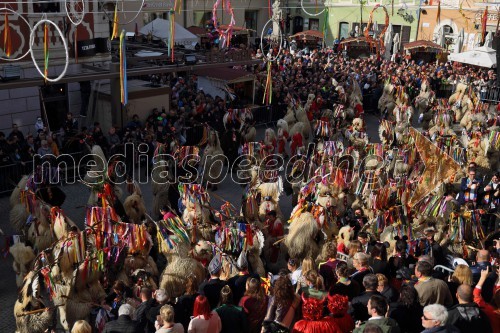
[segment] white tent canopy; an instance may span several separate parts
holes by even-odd
[[[448,56],[448,60],[477,66],[489,68],[496,68],[496,52],[495,50],[485,46],[469,51],[460,53],[453,53]]]
[[[159,18],[157,18],[141,28],[139,32],[144,35],[152,34],[152,36],[157,38],[164,39],[169,39],[170,35],[170,21]],[[198,42],[198,37],[190,32],[179,24],[175,22],[175,37],[174,35],[175,44],[186,45],[191,45]]]

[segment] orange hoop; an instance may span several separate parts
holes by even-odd
[[[370,13],[369,20],[367,26],[364,31],[364,35],[367,41],[373,43],[377,43],[375,39],[369,35],[369,31],[373,23],[373,14],[378,8],[382,8],[384,10],[385,14],[385,24],[384,29],[380,32],[379,43],[379,47],[377,47],[377,50],[379,54],[383,53],[384,50],[385,52],[384,39],[385,33],[388,27],[389,23],[389,15],[386,7],[382,5],[378,4],[374,6],[374,7]]]

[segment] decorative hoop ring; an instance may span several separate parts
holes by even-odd
[[[44,79],[50,82],[57,82],[65,76],[68,67],[69,61],[69,56],[67,44],[63,34],[59,27],[53,21],[46,19],[42,19],[36,23],[31,31],[30,35],[30,39],[29,50],[35,67]],[[45,76],[42,72],[35,59],[32,44],[33,46],[34,40],[34,34],[39,25],[43,23],[48,23],[54,26],[56,30],[61,37],[64,47],[66,57],[65,66],[61,74],[55,79],[51,79]]]
[[[326,9],[326,7],[321,11],[319,13],[313,14],[306,11],[303,5],[303,1],[305,0],[301,0],[300,5],[301,5],[301,9],[307,14],[310,16],[314,16],[313,17],[321,15]]]
[[[126,22],[118,22],[118,25],[126,25],[132,23],[138,16],[142,11],[142,7],[143,8],[145,4],[145,0],[142,0],[142,2],[140,8],[132,19]],[[107,10],[102,6],[101,7],[102,9],[104,14],[107,16],[108,20],[114,23],[114,19],[115,18],[111,19]],[[119,5],[118,4],[118,0],[115,1],[115,6]]]
[[[268,24],[274,20],[270,19],[265,23],[262,30],[261,35],[260,49],[262,53],[265,60],[268,61],[273,62],[278,59],[278,58],[282,51],[283,37],[283,35],[281,29],[278,24],[279,32],[279,38],[280,36],[279,44],[279,48],[278,52],[275,57],[267,57],[267,56],[264,51],[263,46],[264,31],[265,31]]]
[[[81,0],[82,2],[82,6],[83,6],[81,14],[81,19],[76,24],[73,20],[69,12],[68,11],[68,1],[66,0],[65,3],[65,9],[67,16],[73,25],[77,26],[81,24],[83,21],[85,14],[85,0]],[[70,4],[74,3],[74,0],[70,0]]]
[[[369,31],[373,23],[373,15],[375,11],[379,8],[383,9],[385,13],[385,25],[381,32],[380,31],[378,40],[379,39],[380,46],[378,49],[379,54],[381,54],[385,51],[385,47],[384,43],[385,33],[388,28],[389,24],[389,15],[387,9],[384,5],[376,4],[370,13],[369,17],[369,21],[364,31],[364,35],[366,39],[370,42],[374,43],[375,39],[369,35]]]
[[[6,11],[12,13],[16,15],[24,21],[27,25],[30,30],[31,33],[32,29],[29,23],[26,18],[25,18],[21,15],[13,10],[9,8],[3,7],[5,8],[0,8],[0,12],[2,11]],[[8,61],[11,62],[18,61],[26,57],[30,51],[29,48],[25,53],[20,56],[20,57],[12,59],[8,58],[0,57],[0,60]]]

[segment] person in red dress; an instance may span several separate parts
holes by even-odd
[[[349,300],[347,296],[342,295],[338,294],[328,295],[328,302],[327,306],[330,313],[329,319],[336,324],[339,328],[341,332],[351,332],[355,327],[354,321],[351,316],[347,313],[349,306]]]
[[[302,296],[302,309],[303,319],[296,322],[292,330],[292,333],[316,333],[320,332],[339,333],[343,333],[337,324],[328,317],[323,317],[323,313],[325,302],[325,298],[306,297],[304,293]]]

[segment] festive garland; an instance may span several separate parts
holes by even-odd
[[[389,25],[389,15],[386,7],[382,5],[378,4],[374,6],[374,7],[370,13],[369,20],[367,26],[364,31],[364,35],[368,42],[374,41],[373,37],[369,36],[369,31],[373,23],[373,15],[375,11],[379,8],[383,9],[385,13],[385,25],[379,35],[379,42],[378,55],[382,54],[385,50],[384,41],[384,36],[387,29]]]
[[[8,20],[8,13],[11,13],[16,15],[24,21],[27,25],[30,31],[33,31],[29,23],[24,16],[23,16],[9,8],[0,8],[0,12],[5,10],[5,20],[4,29],[7,30]],[[0,60],[8,61],[12,61],[11,62],[20,60],[27,56],[30,51],[31,51],[31,46],[29,50],[28,50],[23,54],[19,57],[14,59],[8,58],[0,57]],[[6,48],[5,42],[5,38],[4,41],[4,49]],[[21,44],[21,48],[22,50],[22,46]],[[5,49],[4,51],[6,54]],[[11,39],[10,36],[9,39]]]
[[[213,6],[212,15],[212,19],[214,26],[215,30],[218,32],[219,36],[220,48],[230,47],[231,36],[232,38],[233,27],[235,24],[234,12],[230,0],[223,1],[223,0],[217,0]],[[217,20],[217,10],[221,2],[222,1],[222,10],[226,9],[226,10],[231,16],[230,22],[226,30],[220,29]],[[222,36],[222,41],[221,39]]]
[[[69,61],[69,54],[68,50],[67,43],[62,32],[57,24],[50,20],[46,19],[42,19],[36,23],[31,31],[30,36],[30,48],[29,50],[35,67],[40,74],[46,81],[51,82],[57,82],[65,76],[68,67]],[[42,72],[35,59],[33,47],[35,36],[35,32],[41,24],[46,24],[44,31],[47,32],[48,24],[53,25],[55,29],[61,37],[63,44],[65,52],[65,65],[63,70],[61,74],[57,78],[53,79],[48,77],[48,50],[46,49],[48,46],[48,37],[47,35],[44,41],[45,47],[45,73]]]

